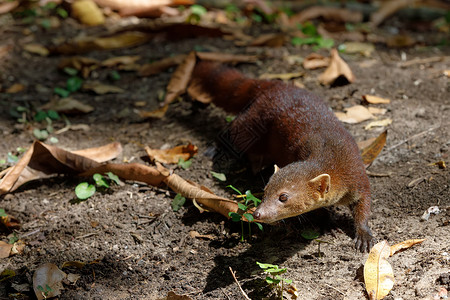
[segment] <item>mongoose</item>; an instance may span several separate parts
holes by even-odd
[[[368,225],[368,220],[370,215],[371,197],[369,181],[357,146],[353,138],[324,102],[317,96],[303,89],[279,81],[261,80],[248,78],[235,69],[214,62],[200,61],[194,68],[191,83],[212,98],[214,104],[229,112],[238,113],[229,130],[232,144],[240,151],[245,151],[256,169],[274,162],[281,168],[273,174],[265,188],[262,202],[253,214],[256,220],[267,223],[294,216],[319,208],[334,205],[348,205],[352,211],[356,229],[355,247],[363,252],[369,250],[375,241]]]

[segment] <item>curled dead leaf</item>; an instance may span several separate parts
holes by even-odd
[[[261,46],[276,47],[282,47],[287,37],[283,34],[273,33],[269,33],[271,34],[265,34],[261,35],[253,40],[249,45],[250,46]]]
[[[189,82],[191,78],[191,75],[195,66],[196,60],[196,56],[195,52],[190,52],[186,58],[178,67],[173,74],[171,79],[167,87],[167,92],[164,101],[164,105],[170,104],[174,100],[180,95],[186,91]]]
[[[386,143],[387,134],[387,130],[386,130],[380,134],[376,139],[367,146],[361,150],[361,156],[363,160],[364,165],[367,167],[372,163],[382,150],[384,147]]]
[[[304,73],[302,72],[297,72],[295,73],[291,73],[273,74],[265,73],[259,76],[260,79],[270,79],[268,80],[275,79],[280,79],[284,81],[287,81],[291,79],[300,77],[304,76]]]
[[[17,83],[16,83],[12,85],[4,92],[8,93],[12,93],[11,94],[20,92],[26,89],[26,88],[23,84]]]
[[[113,57],[105,60],[101,62],[101,66],[106,67],[112,67],[122,65],[132,65],[136,63],[141,57],[136,55],[137,56],[123,56]]]
[[[138,72],[140,76],[149,76],[157,74],[171,67],[178,65],[184,61],[186,59],[187,55],[183,54],[179,55],[173,56],[172,57],[168,57],[152,63],[146,64],[145,64],[140,68]]]
[[[321,17],[325,19],[331,20],[335,22],[340,22],[361,23],[363,16],[361,12],[329,6],[312,6],[292,16],[289,20],[291,25],[302,24],[307,21]]]
[[[387,111],[388,110],[384,108],[372,107],[368,107],[369,112],[374,115],[377,114],[384,115]]]
[[[329,57],[325,57],[319,54],[315,53],[310,53],[303,61],[303,67],[306,69],[316,69],[321,68],[328,67],[330,63],[330,59]]]
[[[327,69],[320,75],[318,79],[320,83],[326,85],[330,85],[336,83],[337,79],[342,77],[346,79],[350,83],[355,82],[355,77],[353,73],[348,65],[339,55],[337,49],[331,49],[331,58],[330,63]]]
[[[390,256],[392,256],[398,252],[409,248],[417,244],[419,244],[426,240],[424,239],[410,239],[401,242],[390,247]]]
[[[387,259],[390,255],[390,247],[386,241],[383,241],[376,244],[371,250],[368,258],[364,265],[364,280],[369,299],[374,300],[378,300],[384,298],[391,290],[394,284],[394,276],[392,268]]]
[[[197,146],[190,144],[184,145],[179,146],[169,149],[152,149],[147,146],[145,148],[146,151],[151,160],[155,160],[162,163],[178,163],[179,159],[187,160],[194,156],[198,150]]]
[[[391,124],[392,123],[392,119],[385,119],[381,120],[373,121],[368,124],[363,128],[366,130],[368,130],[374,127],[385,127]]]
[[[153,111],[149,111],[137,110],[137,114],[143,119],[152,118],[160,119],[164,117],[168,109],[169,105],[165,105]]]
[[[203,60],[206,60],[215,61],[223,63],[241,63],[239,62],[247,63],[256,62],[258,58],[257,56],[253,55],[232,54],[228,53],[216,52],[196,52],[197,57]]]
[[[365,107],[361,105],[357,105],[352,107],[344,109],[347,111],[345,113],[341,112],[335,112],[335,114],[339,120],[345,123],[352,124],[354,124],[362,122],[373,118],[373,116],[366,107]]]
[[[11,250],[13,246],[12,244],[9,244],[3,241],[0,241],[0,259],[4,258],[8,258],[10,255],[11,254]]]

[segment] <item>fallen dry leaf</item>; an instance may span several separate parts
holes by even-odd
[[[150,1],[146,0],[133,0],[129,1],[117,0],[95,0],[95,2],[104,7],[108,7],[115,10],[118,10],[121,16],[126,16],[155,17],[160,17],[163,12],[165,12],[164,8],[168,6],[191,5],[195,3],[194,1],[190,0],[154,0]]]
[[[178,163],[179,159],[187,160],[194,156],[198,150],[197,146],[190,144],[186,144],[188,145],[183,145],[168,149],[152,149],[147,146],[146,145],[145,149],[148,155],[152,161],[157,161],[163,163]]]
[[[151,63],[142,65],[142,66],[137,73],[141,76],[149,76],[157,74],[171,67],[178,65],[184,61],[188,55],[184,54],[179,54],[181,55],[178,55],[162,59],[158,61]]]
[[[14,243],[12,248],[11,251],[11,255],[22,254],[25,247],[25,243],[21,240],[18,240],[18,241]]]
[[[443,73],[443,75],[450,78],[450,70],[444,70]]]
[[[249,46],[261,46],[276,47],[282,47],[287,37],[283,34],[274,33],[270,33],[268,34],[264,34],[259,36],[252,41],[250,42]]]
[[[210,93],[204,91],[202,84],[197,80],[192,80],[189,84],[187,91],[190,97],[193,99],[205,104],[208,104],[212,102],[213,98]]]
[[[40,300],[55,297],[61,294],[62,288],[63,290],[62,281],[68,276],[55,265],[51,263],[46,263],[39,266],[34,273],[33,278],[33,288],[36,296],[38,300]]]
[[[444,160],[440,160],[442,161],[439,161],[429,164],[431,166],[438,166],[439,169],[446,169],[446,165]]]
[[[385,127],[391,124],[392,123],[392,119],[385,119],[381,120],[373,121],[368,124],[363,128],[366,130],[368,130],[374,127]]]
[[[146,43],[153,38],[152,34],[136,31],[129,31],[120,33],[105,37],[100,37],[90,36],[77,38],[49,49],[51,53],[60,54],[77,54],[84,53],[96,50],[109,50],[132,47]]]
[[[17,7],[19,6],[19,1],[8,1],[0,3],[0,15],[7,13],[13,10]]]
[[[6,171],[0,183],[0,195],[13,191],[23,184],[30,181],[42,178],[47,178],[59,174],[63,174],[80,173],[92,168],[99,166],[102,161],[106,158],[110,159],[117,156],[122,150],[120,143],[113,143],[103,147],[86,149],[84,150],[85,157],[62,149],[55,146],[47,145],[39,141],[35,141],[29,149],[15,165]]]
[[[302,24],[307,21],[321,17],[322,18],[336,22],[343,22],[358,23],[362,22],[363,16],[361,12],[345,9],[328,6],[312,6],[292,16],[289,20],[291,25]]]
[[[390,99],[380,97],[372,95],[366,95],[368,94],[364,95],[363,94],[362,98],[369,103],[374,104],[385,104],[390,103]]]
[[[328,85],[335,83],[337,79],[342,77],[346,79],[347,81],[351,83],[355,81],[355,77],[349,66],[347,64],[339,55],[337,49],[331,49],[331,60],[329,65],[327,69],[320,75],[318,79],[321,84]]]
[[[387,259],[390,255],[390,247],[386,241],[383,241],[376,244],[371,250],[368,258],[364,266],[364,280],[369,299],[374,300],[378,300],[384,298],[391,290],[394,284],[394,276],[392,268]]]
[[[339,46],[339,50],[349,54],[359,53],[367,57],[371,56],[372,52],[376,49],[375,48],[374,44],[370,43],[358,42],[345,42]]]
[[[319,54],[315,53],[310,53],[303,61],[303,67],[306,69],[316,69],[321,68],[328,67],[330,63],[330,59],[329,57],[325,57]]]
[[[18,219],[11,215],[7,214],[6,216],[0,216],[0,232],[13,232],[11,231],[16,230],[20,229],[20,222]],[[0,176],[1,178],[1,174]]]
[[[341,112],[335,112],[335,114],[339,120],[345,123],[352,124],[354,124],[362,122],[373,118],[373,116],[366,107],[365,107],[361,105],[357,105],[352,107],[344,109],[347,111],[345,113]]]
[[[215,236],[211,235],[205,235],[201,234],[196,231],[190,231],[189,234],[191,238],[202,238],[212,240],[216,239],[215,238]]]
[[[366,167],[366,168],[372,163],[382,150],[384,147],[386,143],[387,134],[387,130],[386,130],[380,134],[375,140],[361,150],[361,155],[363,162]]]
[[[169,83],[167,87],[167,92],[164,101],[164,105],[168,105],[180,95],[184,93],[186,90],[196,63],[196,56],[195,52],[190,52],[186,58],[178,67],[174,72]]]
[[[77,19],[83,24],[91,26],[95,26],[100,25],[105,23],[105,18],[102,12],[94,1],[90,0],[78,0],[73,2],[71,6],[71,13],[73,17]]]
[[[31,43],[33,44],[28,44],[24,45],[23,49],[28,52],[30,53],[37,54],[43,56],[48,56],[50,52],[49,51],[47,48],[39,44]]]
[[[370,16],[370,24],[372,27],[376,27],[379,25],[386,19],[397,11],[409,5],[413,4],[417,0],[397,0],[395,1],[387,1],[381,2],[381,5],[379,9]]]
[[[17,83],[14,84],[8,88],[5,92],[7,93],[11,93],[11,94],[20,92],[26,89],[26,88],[23,84]]]
[[[372,107],[368,107],[368,109],[370,113],[376,115],[374,114],[379,114],[384,115],[387,111],[388,110],[384,108]]]
[[[284,81],[287,81],[291,79],[300,77],[304,76],[304,73],[302,72],[297,72],[295,73],[291,73],[273,74],[265,73],[259,76],[260,79],[270,79],[268,80],[275,79],[280,79]]]
[[[149,118],[153,118],[160,119],[164,117],[168,109],[169,105],[164,105],[164,106],[152,111],[149,111],[137,110],[137,114],[142,118],[144,119]]]
[[[113,57],[105,60],[101,62],[101,66],[106,67],[111,67],[123,65],[133,65],[142,57],[135,55],[137,56],[123,56]]]
[[[421,243],[426,240],[424,239],[409,239],[394,245],[390,247],[390,256],[392,256],[397,253],[397,252],[402,251],[411,247],[414,245]]]
[[[95,108],[87,104],[85,104],[75,99],[68,97],[69,98],[56,99],[56,98],[41,107],[41,109],[46,110],[54,110],[61,113],[69,114],[73,114],[88,113],[93,111],[94,109]]]
[[[9,244],[3,241],[0,241],[0,259],[4,258],[8,258],[10,255],[11,254],[11,250],[13,246],[12,244]]]
[[[95,93],[100,95],[114,93],[121,93],[125,92],[125,90],[116,86],[104,84],[98,81],[90,81],[92,82],[87,82],[83,83],[82,89],[85,90],[93,91]]]

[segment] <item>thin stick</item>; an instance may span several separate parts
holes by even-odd
[[[343,295],[345,295],[343,292],[336,288],[326,283],[324,283],[325,285],[334,290],[338,292]]]
[[[384,154],[406,143],[411,140],[424,135],[432,131],[441,127],[442,125],[442,124],[436,127],[433,127],[419,133],[409,137],[394,145],[384,151]]]
[[[229,269],[235,281],[238,286],[239,289],[246,300],[251,300],[242,288],[237,279],[235,275],[235,273],[230,266]]]

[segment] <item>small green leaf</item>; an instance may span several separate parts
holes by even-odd
[[[308,36],[318,36],[318,33],[316,27],[310,22],[306,22],[300,26],[303,33]]]
[[[54,88],[54,93],[62,97],[63,98],[67,98],[70,94],[71,93],[67,90],[63,88],[57,87]]]
[[[186,161],[182,158],[180,158],[178,162],[178,165],[184,169],[188,169],[191,165],[192,163],[192,159],[186,160]]]
[[[247,190],[245,193],[247,202],[248,201],[252,201],[255,207],[259,205],[261,202],[261,200],[253,195],[250,190]]]
[[[212,171],[210,171],[212,175],[212,176],[221,181],[226,181],[226,175],[224,173],[220,173]]]
[[[186,198],[182,196],[182,195],[178,193],[174,198],[171,204],[172,208],[174,212],[178,211],[185,203],[186,202]]]
[[[297,45],[315,44],[317,43],[319,38],[317,37],[309,37],[303,38],[297,37],[293,37],[291,40],[292,45],[296,46]]]
[[[44,120],[45,120],[46,116],[47,118],[47,114],[46,112],[41,110],[42,111],[39,111],[35,114],[34,119],[36,122],[40,122]]]
[[[118,176],[114,174],[111,172],[107,172],[106,174],[110,180],[114,182],[118,185],[122,184],[121,183],[121,182]]]
[[[319,237],[320,235],[316,230],[312,229],[308,228],[310,229],[305,229],[300,233],[302,237],[308,240],[313,240]]]
[[[6,164],[6,160],[4,159],[0,159],[0,165]]]
[[[13,244],[19,240],[19,238],[16,234],[15,231],[13,234],[9,236],[8,243],[9,244]]]
[[[50,137],[49,142],[53,144],[55,144],[59,142],[58,138],[54,137]]]
[[[242,195],[242,194],[238,189],[231,185],[228,185],[227,187],[232,189],[240,195]]]
[[[8,216],[5,211],[5,210],[0,208],[0,217],[7,217]]]
[[[263,225],[261,223],[255,222],[253,223],[256,224],[258,228],[262,231],[263,231]]]
[[[64,18],[64,19],[68,17],[68,12],[64,9],[59,7],[56,9],[56,13],[61,17]]]
[[[23,153],[27,151],[27,148],[19,147],[17,147],[16,150],[18,153]]]
[[[50,119],[55,120],[59,120],[60,118],[60,117],[57,111],[53,110],[48,110],[47,113],[47,115]]]
[[[78,199],[84,200],[90,197],[94,194],[96,190],[95,186],[86,182],[81,182],[83,183],[78,184],[76,188],[75,189],[75,193]]]
[[[238,208],[241,210],[246,211],[248,209],[247,205],[246,205],[242,203],[238,203]]]
[[[268,276],[267,275],[266,279],[265,279],[268,284],[278,285],[277,284],[281,281],[278,279],[272,278]]]
[[[261,23],[263,19],[263,17],[261,15],[254,13],[251,16],[252,20],[258,23]]]
[[[238,214],[234,212],[229,212],[229,216],[231,217],[232,221],[237,222],[241,221],[241,215]]]
[[[118,72],[114,70],[115,71],[111,71],[109,74],[109,78],[114,81],[120,80],[121,76],[120,76],[119,72]]]
[[[33,135],[39,140],[44,140],[48,138],[49,134],[47,130],[41,130],[37,128],[36,127],[33,131]]]
[[[190,7],[191,13],[198,16],[202,16],[207,13],[207,12],[206,8],[200,5],[195,4]]]
[[[226,116],[225,120],[226,120],[227,123],[231,123],[236,117],[237,116],[233,116],[229,115],[231,116]]]
[[[70,76],[74,76],[78,74],[78,70],[74,68],[69,67],[65,67],[64,69],[63,67],[63,70],[66,74]]]
[[[254,218],[252,214],[248,213],[246,213],[242,215],[250,222],[253,222]]]
[[[18,161],[18,159],[19,161],[18,156],[14,155],[10,152],[8,152],[7,157],[8,164],[9,163],[14,163]]]
[[[97,186],[102,187],[109,188],[109,184],[107,183],[105,179],[101,174],[95,173],[93,176],[93,178]]]
[[[77,91],[81,88],[83,81],[82,79],[76,76],[74,76],[68,79],[66,84],[66,88],[69,92],[73,92]]]
[[[262,269],[274,268],[278,268],[278,265],[269,264],[265,263],[256,262],[257,265]]]
[[[290,284],[292,283],[292,280],[288,279],[283,279],[285,278],[282,279],[285,283]]]
[[[318,47],[321,48],[326,48],[328,49],[333,47],[334,45],[334,40],[332,39],[324,38],[320,38],[318,41]]]
[[[48,19],[42,19],[40,23],[40,24],[43,28],[48,29],[51,27],[51,21]]]

